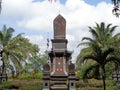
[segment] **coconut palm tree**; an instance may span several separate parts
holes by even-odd
[[[115,26],[111,27],[112,24],[108,24],[106,27],[104,22],[101,22],[100,25],[97,23],[96,22],[96,27],[89,27],[89,30],[92,35],[92,39],[91,37],[83,37],[82,40],[87,40],[90,42],[83,42],[78,45],[78,47],[81,45],[87,45],[92,42],[97,41],[99,46],[100,46],[102,49],[104,45],[105,46],[108,47],[105,45],[109,45],[106,43],[112,43],[111,45],[115,46],[113,44],[118,44],[116,42],[118,41],[114,41],[117,39],[113,39],[119,36],[120,34],[120,33],[119,33],[115,35],[112,34],[115,32],[115,31],[117,27],[118,26]],[[86,54],[92,53],[91,52],[90,53],[91,49],[92,48],[86,47],[85,48],[81,50],[80,54],[78,55],[77,59],[78,65],[80,61],[81,64],[81,62],[83,57],[87,55]],[[84,53],[85,52],[87,53]]]
[[[107,24],[109,25],[105,26],[105,23],[101,22],[103,23],[97,24],[96,22],[96,27],[89,27],[91,33],[93,37],[94,38],[86,37],[85,37],[81,40],[86,40],[88,41],[79,44],[78,46],[83,45],[88,45],[88,47],[83,48],[80,54],[78,55],[77,62],[81,62],[80,63],[84,62],[88,60],[92,60],[94,61],[93,65],[92,65],[87,69],[86,70],[84,74],[84,78],[86,78],[87,74],[92,70],[94,70],[95,73],[96,71],[99,76],[100,72],[99,74],[100,68],[102,72],[102,76],[103,82],[104,90],[106,90],[105,77],[105,65],[109,62],[114,62],[116,64],[120,63],[120,62],[117,56],[114,55],[115,50],[114,45],[115,45],[114,42],[116,42],[117,39],[116,39],[120,34],[120,33],[119,33],[115,35],[113,35],[113,31],[114,33],[115,29],[117,26],[115,26],[111,27],[112,24]]]
[[[22,34],[18,34],[17,36],[13,37],[13,32],[16,31],[12,28],[8,28],[4,25],[2,30],[0,32],[0,43],[3,47],[2,60],[3,64],[2,65],[2,73],[6,72],[5,71],[5,69],[8,65],[9,66],[10,63],[13,63],[14,67],[18,69],[18,68],[23,67],[20,65],[24,62],[26,62],[26,59],[31,56],[32,56],[33,52],[34,54],[36,53],[40,50],[39,49],[37,45],[31,44],[27,38],[22,37]]]
[[[10,62],[12,62],[13,63],[15,68],[18,70],[23,68],[25,66],[21,66],[24,64],[27,65],[25,64],[29,62],[29,58],[30,58],[35,55],[38,54],[39,50],[38,46],[34,44],[30,43],[28,39],[23,37],[20,35],[17,37],[16,37],[12,40],[11,41],[9,44],[11,44],[9,46],[11,47],[8,47],[8,52],[10,53],[9,56]],[[15,43],[16,43],[15,45],[14,43]],[[13,43],[14,45],[13,47]]]
[[[2,60],[2,64],[3,62],[2,67],[2,72],[4,72],[5,66],[5,61],[3,60],[3,56],[4,52],[3,54],[4,50],[5,52],[4,47],[9,43],[7,42],[11,39],[12,35],[12,33],[15,31],[11,28],[8,28],[8,30],[4,24],[3,29],[4,30],[0,31],[0,42],[2,50],[1,52],[2,56],[1,54]]]

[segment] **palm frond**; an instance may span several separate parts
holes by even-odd
[[[103,55],[104,59],[105,58],[110,54],[114,52],[114,48],[109,48],[106,50],[104,50]]]
[[[110,29],[110,33],[113,33],[116,29],[118,26],[114,26]]]
[[[118,65],[120,65],[120,59],[117,57],[112,56],[108,58],[105,62],[105,64],[109,62],[112,62]]]
[[[95,56],[97,55],[87,55],[83,57],[85,61],[86,60],[89,60],[90,59],[96,62],[99,62],[99,59]]]
[[[88,47],[83,49],[82,49],[80,53],[77,57],[77,61],[76,59],[77,65],[79,65],[83,63],[84,63],[85,59],[84,58],[85,56],[93,54],[92,53],[92,49]]]
[[[109,29],[112,24],[108,24],[106,28]]]
[[[89,72],[98,67],[99,67],[99,64],[94,64],[96,65],[92,65],[87,68],[83,74],[83,78],[84,80],[88,78],[88,74],[91,73]]]
[[[118,33],[113,36],[114,37],[119,37],[120,35],[120,33]]]
[[[92,42],[94,40],[88,37],[84,37],[83,36],[82,41],[85,40],[87,40]]]
[[[90,27],[89,28],[91,33],[94,38],[95,39],[99,37],[98,32],[97,34],[96,28],[94,29]]]
[[[78,47],[82,45],[84,45],[88,46],[89,44],[89,42],[82,42],[84,43],[80,43],[76,46]]]

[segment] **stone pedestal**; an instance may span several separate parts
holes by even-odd
[[[69,90],[76,90],[76,77],[74,76],[69,76],[68,80],[69,78]]]
[[[75,65],[71,63],[69,66],[69,74],[68,78],[69,84],[69,90],[76,90],[76,83],[75,70]]]
[[[43,67],[44,70],[43,75],[43,90],[51,90],[49,89],[50,87],[50,68],[48,64],[45,64]]]
[[[43,77],[43,90],[49,90],[50,86],[50,77]]]
[[[8,78],[7,74],[0,74],[0,82],[3,82],[8,80]]]

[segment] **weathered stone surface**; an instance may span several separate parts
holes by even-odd
[[[51,85],[51,90],[68,90],[67,87],[67,85],[53,85],[52,87]]]
[[[75,71],[75,66],[72,62],[69,66],[69,73],[74,73]]]
[[[54,20],[54,38],[57,39],[61,39],[61,38],[65,39],[66,35],[66,20],[59,14]]]
[[[44,90],[46,89],[46,88],[50,90],[74,90],[76,89],[75,84],[76,79],[74,71],[75,69],[74,63],[73,65],[72,62],[69,66],[70,59],[71,61],[71,56],[73,52],[67,50],[67,46],[68,40],[66,38],[66,20],[59,14],[54,20],[54,39],[50,40],[52,41],[52,47],[51,51],[48,52],[48,53],[50,60],[50,64],[48,65],[49,64],[44,65],[43,70],[44,68],[43,74],[44,88],[43,86]]]
[[[43,65],[44,72],[49,71],[50,71],[50,67],[49,64],[44,64],[46,65]]]

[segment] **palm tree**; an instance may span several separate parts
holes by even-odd
[[[26,59],[39,51],[39,50],[38,46],[30,43],[28,39],[21,36],[23,34],[18,34],[17,36],[13,37],[13,32],[16,31],[12,28],[8,28],[4,25],[2,30],[0,32],[0,43],[3,47],[2,62],[3,62],[2,67],[2,73],[5,73],[5,69],[8,65],[9,66],[10,63],[14,63],[13,64],[16,69],[18,69],[23,66],[21,66],[23,62],[26,62]]]
[[[4,24],[3,29],[4,30],[0,31],[0,43],[2,47],[2,53],[1,51],[2,57],[1,55],[2,59],[2,63],[3,61],[2,68],[2,74],[4,72],[5,68],[5,62],[3,58],[3,54],[5,54],[3,52],[5,51],[4,48],[8,43],[9,39],[10,40],[12,36],[12,33],[15,31],[11,28],[8,28],[8,30]]]
[[[112,24],[108,24],[106,27],[104,22],[101,22],[100,25],[97,23],[96,22],[96,27],[91,28],[93,27],[89,27],[90,31],[90,33],[91,33],[93,38],[87,37],[83,37],[82,41],[83,40],[87,40],[90,42],[84,42],[79,44],[78,47],[81,45],[87,45],[92,42],[97,41],[98,45],[102,48],[104,49],[103,46],[104,46],[108,47],[105,45],[109,45],[106,43],[111,43],[109,42],[110,40],[112,44],[110,44],[114,46],[113,44],[117,44],[114,38],[118,37],[120,34],[120,33],[117,34],[113,36],[113,34],[115,31],[117,26],[115,26],[111,27]],[[80,64],[82,60],[81,59],[85,56],[87,55],[85,54],[90,54],[91,52],[90,53],[91,49],[90,47],[84,47],[86,48],[82,49],[80,54],[78,55],[77,59],[78,65],[80,61]]]
[[[105,74],[105,65],[109,62],[114,62],[116,64],[120,63],[119,58],[114,55],[115,49],[113,45],[116,40],[116,39],[120,34],[120,33],[117,34],[113,36],[113,32],[116,30],[114,29],[118,26],[109,27],[113,24],[107,24],[109,25],[105,26],[105,23],[102,22],[100,25],[96,23],[96,27],[89,27],[91,33],[93,37],[94,38],[86,37],[85,37],[81,40],[86,40],[88,41],[79,44],[78,46],[83,45],[87,45],[89,46],[83,49],[82,50],[82,51],[78,56],[77,62],[81,62],[80,63],[84,62],[88,60],[93,60],[94,62],[93,66],[92,64],[88,69],[87,68],[84,74],[84,75],[83,79],[84,78],[87,76],[88,72],[89,72],[94,69],[94,72],[97,72],[98,76],[100,73],[97,71],[100,71],[100,67],[102,71],[102,75],[104,90],[106,90],[105,77],[106,77]],[[83,54],[84,52],[84,56]]]
[[[23,68],[24,67],[26,67],[22,65],[24,64],[25,65],[29,62],[29,58],[33,57],[34,55],[38,54],[39,50],[38,46],[34,44],[30,43],[28,39],[23,37],[20,35],[18,37],[14,37],[16,38],[12,40],[11,41],[9,46],[12,46],[8,48],[8,52],[10,53],[9,55],[9,59],[10,59],[12,63],[13,61],[14,67],[17,69],[15,70],[19,70]],[[14,43],[14,47],[13,45]]]
[[[115,17],[119,17],[120,14],[119,5],[120,0],[111,0],[114,6],[113,10],[112,11],[113,14],[117,16]]]
[[[114,5],[118,5],[120,1],[120,0],[111,0]]]

